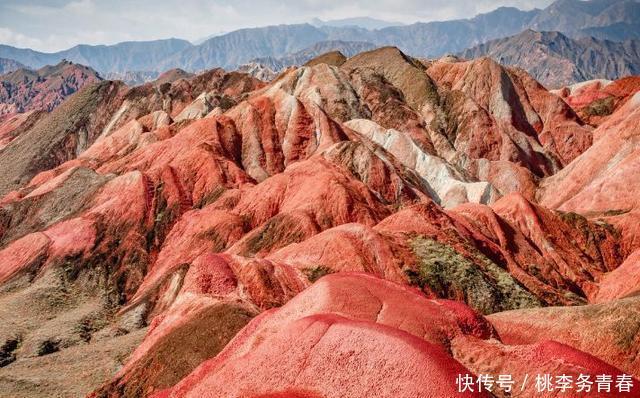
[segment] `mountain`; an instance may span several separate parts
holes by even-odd
[[[324,21],[318,18],[314,18],[310,23],[314,26],[319,27],[357,27],[370,30],[374,30],[394,26],[404,25],[403,23],[386,21],[368,17],[356,17],[354,18],[349,18],[330,20]]]
[[[501,8],[491,13],[480,15],[470,20],[462,20],[432,23],[419,23],[411,25],[389,27],[372,31],[363,28],[351,26],[328,26],[316,27],[309,24],[271,26],[260,28],[244,29],[212,38],[197,46],[181,51],[160,64],[161,69],[177,67],[192,71],[200,70],[216,66],[231,69],[256,58],[271,57],[278,58],[290,53],[297,52],[320,42],[330,41],[365,41],[380,46],[393,45],[413,55],[427,56],[462,50],[470,45],[521,31],[533,17],[536,12],[526,12],[513,8]]]
[[[193,48],[189,48],[174,56],[162,64],[162,68],[179,67],[192,71],[218,66],[226,68],[234,68],[255,58],[268,57],[279,58],[288,53],[299,51],[320,41],[362,41],[372,43],[377,46],[395,46],[411,55],[425,57],[437,57],[447,53],[455,53],[487,41],[517,34],[527,29],[541,29],[546,26],[565,33],[572,37],[581,37],[591,34],[601,38],[622,39],[635,38],[640,29],[636,29],[636,24],[640,24],[640,3],[629,0],[559,0],[546,8],[524,11],[510,7],[502,7],[474,18],[375,28],[351,23],[347,20],[330,23],[320,23],[296,25],[284,25],[242,30],[215,37]]]
[[[25,66],[18,62],[10,59],[0,58],[0,75],[3,74],[7,73],[12,72],[19,69],[26,68]]]
[[[208,35],[204,37],[202,37],[192,41],[192,44],[197,45],[199,45],[208,40],[214,37],[222,35],[229,32],[223,31],[219,31],[219,32]]]
[[[506,38],[494,40],[466,50],[459,55],[466,58],[490,57],[506,65],[516,66],[526,70],[542,83],[551,88],[557,88],[565,85],[595,79],[607,79],[612,80],[631,75],[640,74],[640,40],[628,40],[624,42],[615,42],[591,38],[584,38],[572,39],[558,32],[536,32],[529,29],[519,34]]]
[[[579,36],[583,35],[594,36],[604,39],[621,40],[640,38],[640,3],[636,0],[593,0],[589,1],[573,0],[558,0],[539,12],[531,22],[528,28],[541,31],[560,31],[571,36]]]
[[[532,18],[536,15],[536,11],[522,11],[515,8],[501,7],[489,13],[482,14],[470,19],[465,19],[439,22],[417,23],[410,25],[380,29],[360,38],[360,40],[370,41],[379,46],[386,45],[397,46],[406,52],[415,56],[433,57],[462,50],[467,47],[492,39],[507,36],[521,31],[527,27]]]
[[[19,113],[35,110],[51,111],[66,99],[86,85],[102,80],[98,73],[88,67],[67,61],[63,61],[56,65],[43,67],[35,71],[23,68],[0,76],[0,117],[10,114]]]
[[[26,49],[20,49],[0,44],[0,57],[11,59],[15,60],[31,68],[38,68],[51,64],[56,64],[63,60],[67,60],[89,66],[101,73],[134,71],[139,70],[156,70],[158,64],[169,56],[192,46],[188,41],[176,39],[169,39],[165,40],[128,42],[119,43],[114,45],[79,45],[66,50],[54,53],[44,53]]]
[[[370,50],[376,47],[372,43],[364,42],[327,41],[326,41],[322,41],[302,50],[280,57],[267,57],[257,58],[249,62],[260,64],[270,69],[276,73],[290,66],[300,66],[317,57],[323,54],[334,51],[338,51],[348,58],[361,52]]]
[[[132,71],[151,71],[160,73],[168,69],[179,68],[192,72],[218,67],[233,69],[256,58],[280,58],[325,41],[368,42],[378,47],[396,46],[406,53],[420,57],[437,57],[450,53],[456,53],[488,41],[515,35],[527,29],[542,31],[559,31],[571,38],[590,37],[619,41],[640,38],[640,3],[634,0],[558,0],[546,8],[524,11],[511,7],[504,7],[467,19],[389,26],[386,22],[368,18],[361,18],[327,21],[314,20],[312,24],[280,25],[246,29],[215,35],[195,45],[183,40],[173,39],[142,42],[128,42],[107,46],[80,45],[67,50],[52,54],[0,45],[0,58],[13,59],[31,68],[37,68],[66,59],[89,66],[101,73],[124,73]]]
[[[0,266],[0,390],[6,396],[51,396],[128,397],[416,397],[428,390],[433,397],[481,396],[456,392],[455,378],[462,374],[508,374],[521,383],[528,373],[628,377],[634,386],[630,397],[640,394],[639,328],[640,182],[637,128],[640,118],[640,87],[632,82],[610,83],[614,106],[598,123],[586,124],[576,104],[605,91],[602,85],[581,93],[574,86],[566,97],[573,107],[521,69],[504,66],[489,58],[420,60],[392,47],[382,47],[347,58],[335,52],[321,55],[265,84],[243,73],[214,69],[195,75],[176,69],[136,88],[108,80],[87,85],[56,108],[33,119],[19,115],[0,122]],[[532,386],[520,396],[538,396]],[[497,387],[493,396],[509,396]]]
[[[243,29],[209,39],[200,45],[182,51],[168,58],[159,65],[160,69],[179,68],[191,71],[196,71],[206,69],[215,66],[232,69],[255,58],[269,56],[277,56],[298,51],[325,39],[325,34],[307,23],[298,25],[280,25],[261,28]]]

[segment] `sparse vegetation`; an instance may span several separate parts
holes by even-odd
[[[300,225],[294,220],[285,215],[278,215],[269,220],[260,231],[256,231],[247,241],[246,245],[247,249],[246,255],[253,256],[261,251],[270,250],[277,248],[283,247],[291,243],[299,242],[305,238],[304,232],[300,229]]]
[[[3,367],[15,361],[16,359],[15,351],[19,348],[21,341],[21,337],[14,337],[16,338],[11,338],[5,341],[0,348],[0,367]]]
[[[631,209],[610,209],[612,210],[608,210],[603,213],[603,216],[608,217],[616,216],[625,214],[631,211]]]
[[[38,356],[42,356],[50,354],[59,351],[60,347],[59,346],[59,341],[58,341],[54,339],[46,339],[39,343],[37,350],[37,354]]]
[[[480,253],[475,253],[475,260],[481,264],[476,264],[450,246],[428,238],[419,236],[410,240],[410,244],[419,261],[417,270],[406,268],[405,273],[410,283],[423,288],[427,287],[442,297],[462,300],[475,309],[485,314],[512,309],[534,307],[542,305],[534,296],[522,287],[504,270]]]
[[[305,268],[302,270],[307,277],[308,280],[313,283],[324,276],[335,272],[330,268],[326,266],[320,265],[318,266]]]
[[[607,116],[612,114],[615,107],[615,102],[613,97],[607,97],[595,101],[588,105],[582,109],[583,113],[589,116]]]

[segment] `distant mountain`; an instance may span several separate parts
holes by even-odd
[[[197,46],[186,49],[170,57],[158,66],[162,69],[179,68],[192,71],[202,70],[217,66],[229,69],[258,57],[275,56],[280,56],[303,49],[327,38],[325,33],[309,24],[300,24],[296,25],[282,25],[238,30],[224,35],[214,37]]]
[[[255,58],[270,57],[280,58],[289,53],[299,51],[321,41],[361,41],[373,43],[377,46],[396,46],[407,53],[415,56],[436,57],[448,53],[454,53],[490,40],[511,36],[529,28],[561,31],[572,37],[580,37],[589,35],[617,40],[636,38],[640,33],[640,3],[632,0],[559,0],[542,10],[538,9],[526,11],[511,7],[502,7],[474,18],[374,28],[380,21],[361,18],[322,22],[313,20],[313,24],[283,25],[251,29],[245,29],[214,37],[198,46],[186,49],[171,57],[162,67],[181,67],[188,70],[198,70],[219,66],[232,69]]]
[[[63,61],[53,66],[46,66],[38,70],[20,69],[0,76],[0,117],[5,115],[33,110],[39,110],[50,111],[59,105],[68,97],[84,86],[102,80],[97,72],[88,67],[67,61]]]
[[[199,45],[212,38],[228,33],[227,31],[219,31],[219,32],[207,35],[207,36],[196,39],[191,41],[193,45]]]
[[[26,68],[24,65],[14,60],[10,59],[0,58],[0,74],[8,73],[16,70],[22,68]]]
[[[296,52],[322,41],[363,41],[372,43],[379,47],[389,45],[395,46],[412,55],[435,56],[448,52],[459,51],[465,48],[494,38],[507,36],[522,31],[534,16],[535,12],[503,7],[489,14],[482,14],[472,19],[442,22],[420,23],[404,26],[396,26],[375,30],[370,30],[354,26],[325,26],[317,27],[310,24],[282,25],[239,30],[223,35],[214,37],[197,46],[190,47],[170,57],[159,65],[160,69],[179,67],[191,71],[196,71],[218,66],[229,69],[235,68],[256,58],[271,57],[278,58],[290,53]]]
[[[361,52],[371,50],[377,47],[373,44],[368,42],[354,41],[327,41],[319,42],[307,48],[278,58],[274,57],[268,57],[256,58],[250,62],[260,64],[275,72],[278,72],[290,66],[299,66],[320,55],[326,53],[333,51],[340,51],[344,56],[349,57],[353,56]]]
[[[506,38],[494,40],[467,50],[459,54],[465,58],[475,58],[488,56],[503,64],[521,67],[527,71],[547,87],[554,88],[578,82],[595,79],[606,79],[613,80],[626,76],[640,73],[640,40],[628,40],[624,42],[615,42],[591,38],[584,38],[572,39],[559,32],[539,32],[528,30],[517,35]]]
[[[511,7],[501,7],[493,11],[468,19],[422,23],[400,26],[393,26],[370,30],[356,24],[346,22],[318,24],[314,26],[305,26],[306,33],[323,41],[337,40],[344,41],[363,41],[372,43],[379,47],[384,46],[396,46],[408,54],[425,57],[437,57],[447,53],[454,53],[491,40],[511,36],[533,27],[550,26],[559,31],[566,32],[571,37],[583,37],[591,33],[600,38],[623,39],[634,38],[640,33],[640,29],[634,29],[640,22],[640,3],[630,0],[594,0],[590,1],[570,0],[559,0],[543,10],[537,9],[526,11]],[[189,49],[191,53],[201,52],[201,49]],[[221,66],[235,66],[229,57],[228,65]],[[243,43],[244,48],[253,48],[247,43]],[[263,28],[258,28],[261,33],[268,34]],[[269,56],[277,58],[283,56],[277,54]],[[221,41],[224,36],[213,38]],[[214,63],[206,66],[213,67]]]
[[[317,18],[312,19],[311,24],[317,27],[358,27],[370,30],[380,29],[392,26],[406,25],[399,22],[393,22],[367,17],[357,17],[355,18],[350,18],[331,20],[324,21]]]
[[[510,7],[501,7],[489,13],[479,15],[473,18],[440,22],[418,23],[405,26],[390,27],[378,30],[360,38],[360,40],[370,41],[379,46],[396,46],[405,52],[415,56],[422,56],[433,57],[462,50],[467,47],[489,40],[514,34],[526,28],[537,11],[524,11]]]
[[[168,57],[193,45],[186,40],[172,39],[165,40],[126,42],[113,45],[79,45],[66,50],[54,53],[43,53],[28,49],[21,49],[0,44],[0,57],[15,60],[31,68],[38,68],[51,64],[56,64],[65,59],[72,62],[90,66],[95,70],[101,73],[130,71],[135,70],[155,70],[158,64]]]
[[[233,69],[256,58],[270,57],[280,58],[324,41],[358,41],[372,43],[378,47],[387,46],[396,46],[406,53],[417,57],[437,57],[449,53],[455,53],[491,40],[512,36],[528,29],[540,31],[559,31],[571,38],[590,37],[619,41],[640,38],[640,3],[635,0],[558,0],[546,8],[526,11],[511,7],[501,7],[493,11],[472,18],[397,26],[388,26],[389,22],[366,18],[357,18],[329,21],[314,20],[312,24],[283,25],[244,29],[214,36],[197,45],[179,39],[122,43],[110,46],[93,46],[81,45],[61,52],[50,54],[0,45],[0,57],[16,60],[31,68],[58,63],[62,58],[88,65],[101,73],[135,71],[139,70],[160,72],[173,68],[180,68],[192,72],[218,67]]]
[[[636,0],[593,0],[589,1],[573,0],[558,0],[543,10],[539,11],[528,27],[534,30],[541,31],[559,31],[573,37],[585,35],[606,39],[621,40],[636,38],[640,38],[640,3]]]

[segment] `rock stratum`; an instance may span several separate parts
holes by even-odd
[[[595,82],[551,93],[521,69],[502,66],[489,58],[461,61],[451,57],[433,61],[417,60],[390,46],[349,57],[333,53],[285,71],[268,84],[244,73],[215,69],[195,76],[176,69],[136,88],[106,80],[85,87],[51,112],[19,114],[0,123],[0,388],[4,396],[175,397],[283,397],[640,396],[640,274],[639,270],[637,128],[640,111],[638,81]],[[533,383],[517,391],[458,392],[455,379],[462,374],[508,374],[519,381],[536,374],[629,376],[634,386],[629,393],[535,392]],[[612,98],[611,109],[591,119],[584,110],[603,98]]]

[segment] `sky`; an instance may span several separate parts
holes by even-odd
[[[314,0],[86,0],[0,0],[0,44],[51,52],[65,49],[78,44],[113,44],[118,42],[136,40],[150,40],[174,37],[192,41],[241,28],[307,22],[316,17],[325,20],[367,16],[384,20],[408,23],[473,17],[478,14],[490,11],[500,6],[513,6],[522,9],[542,8],[550,4],[550,0]]]

